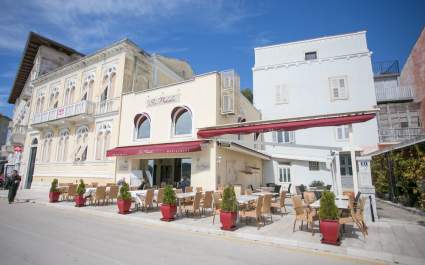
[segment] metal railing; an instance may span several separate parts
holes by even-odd
[[[375,87],[375,92],[377,101],[380,102],[384,101],[405,100],[410,100],[414,99],[414,92],[412,88],[408,87],[390,86],[392,87]]]
[[[414,139],[418,137],[425,136],[425,132],[423,128],[401,128],[397,129],[380,129],[379,132],[379,141],[382,142],[396,142],[406,140]]]
[[[375,62],[372,64],[373,70],[374,75],[396,74],[398,74],[400,73],[399,67],[399,63],[398,60],[394,60],[390,61],[387,61]]]
[[[35,115],[32,118],[32,124],[36,124],[55,120],[69,117],[82,114],[92,114],[93,110],[93,103],[89,101],[81,101],[67,106],[56,108],[45,112],[33,114]]]
[[[119,99],[117,98],[113,99],[102,101],[96,103],[96,108],[95,113],[96,115],[101,114],[117,111],[119,110]]]

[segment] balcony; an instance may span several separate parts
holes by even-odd
[[[389,86],[385,87],[381,87],[375,86],[375,90],[377,102],[401,101],[412,100],[414,99],[414,90],[409,87]]]
[[[425,136],[425,132],[423,128],[400,128],[398,129],[380,129],[379,132],[379,140],[381,143],[390,142],[399,142],[407,140],[414,139],[418,137]]]
[[[34,128],[43,127],[49,125],[57,125],[62,124],[66,121],[72,122],[73,121],[85,121],[93,117],[94,105],[91,101],[82,101],[67,106],[61,107],[44,112],[34,114],[31,120],[31,124]]]
[[[16,126],[11,129],[10,143],[13,145],[24,145],[27,130],[27,126],[18,125],[20,126]]]
[[[103,101],[97,102],[96,105],[95,113],[96,115],[100,115],[113,112],[118,112],[119,108],[119,102],[120,104],[119,98],[114,98],[116,99],[111,99]]]

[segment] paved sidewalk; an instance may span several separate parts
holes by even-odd
[[[77,211],[83,211],[94,215],[115,218],[126,218],[127,220],[175,228],[203,233],[273,244],[319,251],[331,252],[338,255],[345,255],[401,264],[425,264],[425,227],[414,222],[385,218],[374,223],[368,223],[369,229],[369,235],[365,240],[359,231],[351,226],[347,226],[345,235],[339,247],[320,243],[320,235],[316,224],[314,237],[310,232],[296,230],[296,232],[292,233],[293,217],[292,208],[288,201],[288,214],[282,216],[273,214],[273,221],[258,230],[254,223],[247,225],[243,221],[235,232],[225,232],[220,229],[219,219],[216,215],[215,224],[212,223],[212,217],[193,218],[189,217],[181,218],[173,222],[167,223],[160,221],[160,212],[156,209],[146,213],[139,211],[125,216],[117,214],[117,205],[99,206],[91,206],[80,208],[75,208],[73,202],[48,203],[47,189],[33,190],[19,190],[17,196],[19,200],[29,200],[52,207]],[[8,194],[4,191],[0,191],[0,197],[4,197]]]

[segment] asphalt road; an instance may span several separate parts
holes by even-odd
[[[365,262],[349,258],[320,253],[304,250],[280,247],[253,242],[232,239],[228,238],[178,230],[172,228],[166,229],[162,226],[146,225],[126,220],[96,216],[70,209],[60,209],[38,204],[28,203],[19,203],[8,205],[4,199],[0,199],[0,265],[21,265],[30,264],[35,265],[82,264],[86,265],[93,264],[176,264],[190,265],[195,264],[209,265],[226,264],[280,264],[365,264]]]

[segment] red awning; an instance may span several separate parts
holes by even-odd
[[[180,142],[159,144],[143,145],[133,146],[117,147],[113,149],[107,151],[107,157],[116,156],[128,156],[148,154],[163,153],[183,153],[201,151],[201,144],[207,141],[202,140],[200,141],[196,141]]]
[[[296,130],[317,127],[336,126],[365,122],[372,119],[376,116],[373,112],[366,114],[355,114],[341,115],[339,116],[335,115],[331,117],[327,116],[320,116],[304,118],[276,121],[269,121],[240,124],[236,125],[222,126],[218,128],[207,128],[198,130],[198,136],[204,138],[219,136],[227,134],[238,134],[263,133],[273,131],[294,131]]]

